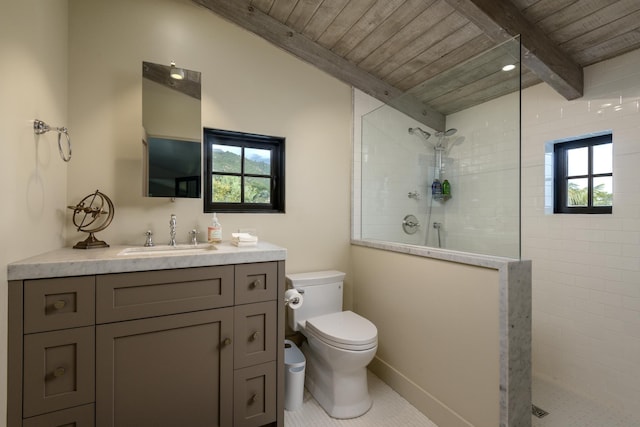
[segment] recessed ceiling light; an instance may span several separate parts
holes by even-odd
[[[510,71],[516,68],[517,67],[513,64],[508,64],[502,67],[503,72],[504,71]]]

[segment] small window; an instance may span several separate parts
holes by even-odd
[[[554,213],[600,214],[612,212],[613,187],[612,134],[603,135],[560,143],[554,145]]]
[[[204,181],[204,212],[244,212],[283,213],[285,205],[284,178],[284,150],[285,138],[204,128],[204,155],[206,175]]]

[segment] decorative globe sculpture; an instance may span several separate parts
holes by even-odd
[[[75,206],[68,206],[68,208],[73,210],[73,223],[77,228],[78,231],[89,233],[89,236],[83,241],[78,242],[72,247],[75,249],[89,249],[110,247],[107,243],[96,238],[94,233],[106,229],[110,224],[114,215],[114,206],[111,200],[97,189],[96,192],[85,197]]]

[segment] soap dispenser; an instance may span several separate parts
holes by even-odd
[[[218,243],[222,242],[222,228],[220,223],[218,220],[216,213],[213,213],[212,224],[208,227],[208,231],[207,235],[209,243]]]

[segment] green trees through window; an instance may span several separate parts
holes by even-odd
[[[586,138],[555,144],[554,149],[554,162],[555,166],[554,175],[554,213],[611,213],[613,202],[613,169],[612,134],[606,134],[593,137]]]
[[[205,128],[204,138],[205,142],[205,167],[207,174],[205,181],[205,212],[284,212],[284,138],[250,134]]]

